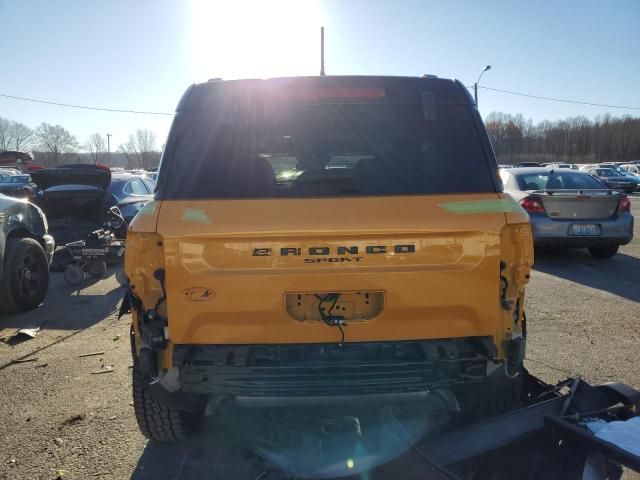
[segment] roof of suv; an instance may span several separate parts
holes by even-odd
[[[178,104],[177,111],[201,108],[205,105],[229,96],[245,101],[267,100],[273,102],[273,93],[277,92],[276,98],[292,100],[313,99],[327,101],[341,100],[346,101],[378,97],[380,102],[418,101],[421,93],[428,92],[433,94],[435,104],[460,104],[469,105],[474,103],[473,98],[461,82],[457,80],[432,77],[357,76],[307,76],[305,77],[287,77],[267,79],[232,80],[228,81],[217,80],[193,85],[189,87]]]

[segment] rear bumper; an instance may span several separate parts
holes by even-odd
[[[614,243],[620,245],[625,245],[631,242],[633,235],[634,220],[632,215],[627,213],[619,215],[615,218],[602,220],[570,220],[558,220],[549,218],[546,214],[530,214],[534,243],[539,246],[559,246],[580,248]],[[594,236],[575,236],[569,235],[570,224],[587,223],[599,225],[600,235]]]
[[[236,404],[249,406],[320,405],[337,401],[352,401],[357,398],[369,401],[408,400],[419,399],[431,390],[459,385],[482,384],[486,383],[489,358],[493,357],[491,337],[472,337],[460,339],[391,342],[346,343],[341,348],[337,344],[227,345],[175,345],[173,353],[173,366],[180,370],[180,393],[234,398]]]

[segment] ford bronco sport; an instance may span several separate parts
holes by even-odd
[[[181,439],[193,429],[206,407],[228,400],[239,406],[287,407],[362,402],[421,401],[435,392],[472,418],[481,418],[507,410],[518,396],[526,333],[523,299],[533,257],[530,227],[526,213],[502,191],[495,156],[474,102],[461,82],[437,78],[322,76],[263,80],[215,81],[191,86],[180,100],[161,162],[155,199],[134,218],[128,234],[125,266],[130,284],[120,313],[132,311],[133,390],[135,413],[142,432],[150,438],[167,441]]]

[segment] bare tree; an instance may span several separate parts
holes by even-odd
[[[11,125],[11,121],[6,118],[0,117],[0,151],[6,151],[11,149],[12,141],[10,131]]]
[[[117,152],[121,153],[126,157],[127,163],[128,168],[137,168],[141,165],[142,161],[142,157],[138,149],[135,141],[133,135],[130,135],[129,140],[125,143],[118,145]]]
[[[103,156],[106,148],[106,143],[104,137],[98,133],[93,133],[89,138],[85,147],[89,151],[94,164],[97,164],[102,156]]]
[[[21,123],[0,117],[0,151],[14,150],[19,151],[29,150],[34,144],[34,133],[32,129]]]
[[[155,135],[150,129],[138,129],[134,134],[130,134],[127,142],[118,146],[118,152],[123,153],[126,158],[130,168],[148,168],[157,165],[160,155],[156,148],[156,140]]]
[[[76,137],[59,125],[52,125],[45,123],[41,123],[36,129],[35,134],[39,147],[44,155],[44,157],[48,159],[50,164],[55,165],[59,164],[61,160],[67,158],[70,154],[75,152],[79,146]]]
[[[12,148],[18,151],[25,151],[29,150],[34,146],[36,141],[34,131],[26,125],[19,122],[13,121],[10,126],[10,135],[12,139]]]

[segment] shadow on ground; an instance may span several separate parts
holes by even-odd
[[[48,295],[43,305],[34,310],[16,314],[0,315],[0,333],[5,334],[12,329],[25,328],[34,328],[70,330],[76,330],[83,329],[98,323],[117,309],[125,290],[108,277],[115,276],[115,270],[109,269],[104,279],[86,279],[79,287],[71,287],[66,284],[62,273],[51,273]]]
[[[228,429],[215,424],[212,420],[207,419],[194,437],[186,441],[175,443],[162,443],[150,441],[147,445],[132,475],[130,480],[155,480],[165,478],[179,480],[204,479],[258,479],[265,470],[260,464],[259,459],[241,445],[236,444],[233,433]]]
[[[436,430],[438,422],[431,417],[432,412],[422,404],[410,406],[404,405],[355,406],[321,409],[231,409],[222,415],[216,415],[222,420],[217,422],[207,416],[194,438],[184,442],[169,444],[149,441],[132,476],[132,480],[154,480],[160,478],[170,478],[175,480],[216,479],[282,480],[295,478],[396,479],[397,472],[390,476],[383,475],[383,466],[410,450],[415,441]],[[430,478],[423,471],[420,479]]]
[[[609,259],[598,259],[591,256],[586,249],[546,250],[536,248],[534,269],[555,276],[596,289],[602,290],[640,303],[640,259],[635,257],[620,253]]]

